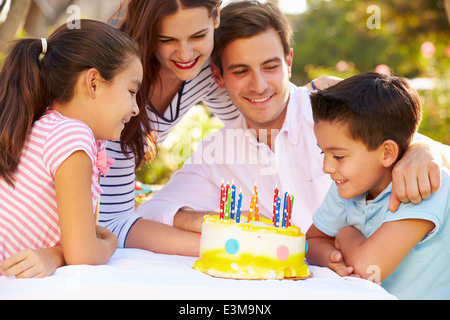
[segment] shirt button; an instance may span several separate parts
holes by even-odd
[[[368,220],[367,223],[368,226],[372,226],[373,223],[372,220]]]

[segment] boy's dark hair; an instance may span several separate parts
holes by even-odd
[[[223,72],[221,59],[223,51],[232,42],[239,39],[248,38],[261,34],[272,27],[279,35],[283,46],[283,50],[286,58],[290,52],[293,33],[289,22],[287,18],[281,11],[278,6],[270,2],[264,3],[260,3],[257,1],[247,1],[230,2],[222,9],[220,14],[221,20],[219,28],[215,32],[215,38],[214,49],[212,53],[212,61],[219,69],[221,73]]]
[[[314,122],[327,121],[340,123],[347,126],[349,135],[354,139],[363,142],[369,150],[375,150],[386,140],[393,140],[399,145],[399,159],[409,146],[421,120],[421,105],[419,96],[406,79],[402,77],[369,72],[356,75],[344,80],[329,88],[313,93],[311,99]]]

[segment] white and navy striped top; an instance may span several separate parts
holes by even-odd
[[[176,95],[162,118],[156,115],[148,105],[146,109],[149,117],[152,122],[152,127],[156,132],[157,139],[157,144],[161,144],[166,138],[173,128],[194,105],[202,101],[208,107],[211,112],[225,123],[227,123],[235,119],[239,116],[239,112],[231,102],[228,95],[225,90],[218,87],[212,75],[208,60],[197,77],[190,81],[185,82],[180,92]],[[129,159],[122,153],[119,142],[108,141],[107,146],[107,156],[115,159],[115,164],[111,167],[107,177],[101,177],[101,185],[103,192],[101,197],[100,214],[99,222],[117,235],[123,232],[127,233],[130,226],[126,226],[126,213],[130,213],[134,212],[134,194],[135,166],[134,159]]]

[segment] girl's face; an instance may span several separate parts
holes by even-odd
[[[210,16],[209,11],[203,7],[198,8],[180,9],[175,14],[162,18],[160,28],[159,41],[155,55],[161,64],[161,72],[166,72],[170,75],[174,76],[183,81],[192,80],[198,75],[204,64],[209,58],[213,49],[214,41],[214,28],[220,23],[219,12],[216,19]]]
[[[135,56],[122,71],[115,75],[111,82],[100,86],[96,98],[96,108],[90,116],[95,122],[90,126],[93,131],[95,138],[101,140],[118,140],[125,125],[132,117],[139,114],[139,109],[136,100],[136,94],[141,85],[143,74],[143,68],[140,60]]]

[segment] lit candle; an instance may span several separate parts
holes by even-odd
[[[287,200],[287,210],[286,221],[285,226],[288,227],[290,226],[290,220],[291,204],[291,197],[288,193]]]
[[[242,194],[242,190],[240,190],[238,201],[236,215],[236,223],[239,223],[240,221],[241,212],[242,198],[243,198]]]
[[[291,224],[290,219],[291,221],[292,211],[294,201],[294,197],[295,196],[291,195],[291,202],[288,214],[287,226],[289,227]]]
[[[288,192],[285,192],[284,199],[283,215],[282,220],[282,227],[286,227],[287,211],[287,202]]]
[[[247,222],[250,222],[252,219],[252,215],[254,214],[255,210],[255,202],[256,200],[254,191],[253,189],[252,199],[251,197],[251,202],[250,206],[249,213],[248,217]]]
[[[276,214],[274,224],[275,227],[279,227],[279,223],[280,213],[281,200],[279,196],[278,196],[276,200]]]
[[[254,187],[255,199],[255,209],[254,207],[255,213],[254,211],[255,215],[255,221],[259,221],[259,207],[258,194],[256,184],[256,182]]]
[[[224,219],[227,220],[230,218],[231,203],[231,199],[232,189],[230,188],[228,188],[227,199],[225,208]]]
[[[276,208],[276,204],[278,195],[278,191],[277,184],[276,184],[274,192],[273,210],[273,225],[275,225]]]
[[[259,210],[258,197],[256,194],[255,207],[255,221],[258,221],[259,223]]]
[[[220,219],[223,219],[224,215],[225,203],[225,196],[226,198],[225,192],[225,188],[224,183],[222,178],[221,192],[220,197]]]
[[[234,220],[235,216],[236,203],[235,202],[236,192],[236,188],[233,180],[231,190],[232,190],[231,199],[231,212],[230,219]]]

